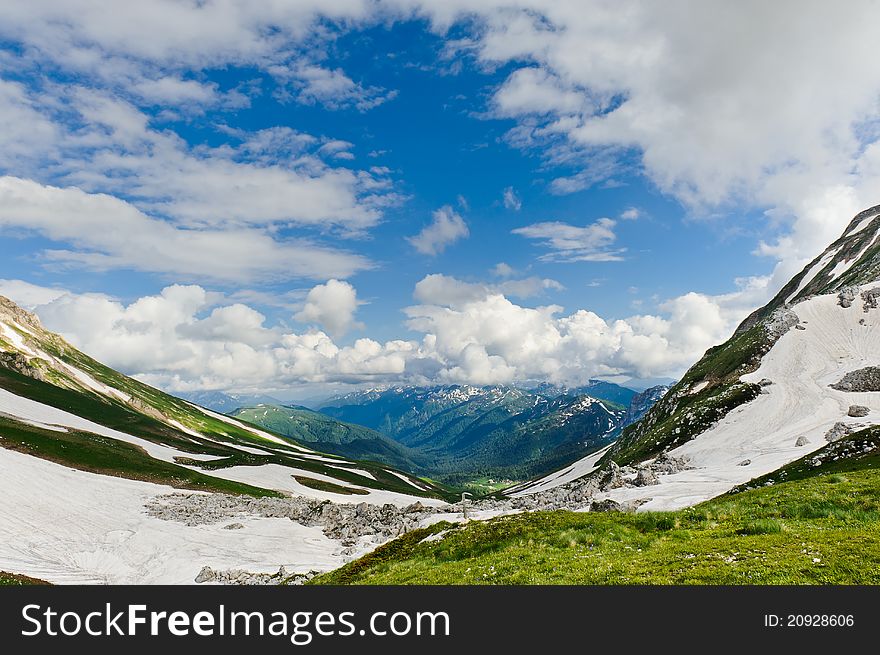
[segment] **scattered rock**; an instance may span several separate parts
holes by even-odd
[[[868,415],[870,411],[868,407],[863,406],[859,405],[851,405],[848,410],[847,415],[851,417],[863,417]]]
[[[213,582],[221,584],[250,585],[277,585],[283,583],[295,585],[300,585],[317,575],[318,571],[311,571],[307,573],[291,573],[282,565],[276,573],[258,573],[235,569],[223,571],[216,571],[205,565],[195,579],[195,583]]]
[[[745,459],[738,464],[738,466],[747,466],[751,464],[751,460],[749,459]]]
[[[866,324],[866,320],[863,318],[862,317],[859,321],[859,324],[863,326],[867,325]]]
[[[615,489],[625,486],[626,482],[623,477],[619,466],[613,460],[609,464],[609,469],[602,481],[601,484],[602,489]]]
[[[800,324],[798,324],[793,327],[798,330],[807,330],[805,329],[807,328]]]
[[[863,301],[863,311],[866,313],[872,309],[876,309],[878,306],[878,298],[880,298],[880,287],[876,287],[869,290],[864,291],[860,294]]]
[[[837,383],[830,385],[831,388],[841,391],[852,392],[865,392],[880,391],[880,367],[872,366],[849,372]]]
[[[765,387],[773,385],[773,381],[767,378],[763,378],[758,382],[758,386],[763,387]]]
[[[643,469],[638,472],[634,481],[635,486],[639,487],[655,485],[659,483],[657,476],[649,469]]]
[[[809,439],[808,438],[804,436],[799,436],[795,443],[796,448],[797,447],[801,447],[806,445],[810,443]]]
[[[239,530],[244,528],[245,526],[243,524],[239,523],[232,523],[223,527],[223,529],[230,530]]]
[[[852,428],[843,422],[836,422],[833,427],[826,432],[825,439],[830,442],[836,441],[852,433]]]

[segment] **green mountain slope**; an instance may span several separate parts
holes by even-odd
[[[342,422],[303,407],[262,404],[255,407],[242,408],[233,413],[235,417],[296,440],[321,452],[330,453],[358,460],[372,460],[413,472],[425,470],[426,457],[369,428]]]
[[[275,489],[272,476],[246,475],[253,480],[265,478],[265,486],[237,481],[225,471],[260,472],[263,465],[282,465],[300,477],[325,476],[350,487],[390,491],[416,496],[443,494],[442,488],[389,471],[386,466],[320,454],[294,440],[200,408],[114,371],[77,350],[62,338],[42,328],[37,318],[0,296],[0,446],[88,471],[173,485],[177,487],[255,495],[273,495],[288,488]]]
[[[426,470],[431,476],[452,484],[465,484],[477,479],[523,480],[554,470],[606,445],[625,414],[625,407],[584,395],[551,394],[544,395],[506,386],[475,387],[466,385],[454,385],[423,388],[405,387],[359,392],[338,398],[321,408],[321,412],[337,419],[366,426],[390,437],[424,457]]]

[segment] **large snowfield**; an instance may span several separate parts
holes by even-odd
[[[236,530],[223,529],[224,523],[192,527],[147,516],[145,505],[157,496],[177,491],[170,487],[80,471],[3,448],[0,443],[0,569],[41,578],[53,583],[166,584],[192,583],[203,565],[218,570],[239,569],[255,573],[275,573],[282,565],[292,572],[324,571],[339,567],[352,556],[343,557],[343,544],[324,535],[320,527],[306,527],[286,519],[247,517],[235,518],[244,528]],[[363,502],[404,506],[417,502],[443,505],[442,501],[365,488],[366,495],[344,495],[312,489],[294,480],[294,474],[354,488],[350,483],[313,472],[274,464],[258,466],[239,466],[212,471],[211,475],[306,497],[342,503]],[[178,455],[200,460],[208,457],[153,443],[0,389],[0,413],[47,430],[83,430],[142,447],[153,458],[173,462]],[[371,477],[367,472],[348,465],[347,470]]]
[[[245,528],[227,531],[222,523],[192,527],[148,516],[143,506],[154,497],[176,491],[170,487],[79,471],[0,447],[0,478],[3,482],[0,497],[0,569],[33,576],[58,584],[108,583],[113,584],[192,584],[201,567],[206,565],[218,570],[241,569],[253,572],[274,573],[282,565],[295,572],[333,569],[343,564],[342,544],[325,536],[319,527],[306,527],[284,518],[236,517]]]
[[[735,409],[714,426],[693,440],[671,451],[672,456],[687,456],[694,469],[659,477],[660,485],[615,489],[601,496],[618,502],[651,499],[639,508],[643,511],[679,509],[712,498],[754,478],[769,473],[826,445],[825,433],[837,422],[866,426],[880,423],[880,392],[842,392],[829,387],[847,373],[867,366],[880,365],[880,310],[864,311],[860,298],[848,309],[838,305],[836,295],[823,295],[801,302],[792,307],[805,329],[790,329],[764,357],[758,370],[741,378],[748,383],[768,379],[774,383],[753,401]],[[554,487],[565,481],[567,476],[560,476],[529,488],[526,493]],[[847,417],[850,405],[861,405],[870,408],[868,416],[860,418]],[[579,472],[588,473],[596,459],[593,455],[574,465]],[[795,445],[801,435],[810,440],[804,447]]]

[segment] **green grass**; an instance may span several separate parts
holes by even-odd
[[[294,479],[301,484],[312,489],[339,494],[348,495],[369,495],[368,491],[361,489],[342,486],[325,481],[303,476],[293,475]]]
[[[335,571],[316,578],[313,584],[880,584],[880,471],[872,467],[810,477],[720,497],[689,509],[673,512],[625,514],[611,513],[538,512],[413,532]],[[423,538],[442,529],[449,529],[440,541],[422,542]]]
[[[134,445],[90,433],[76,431],[58,432],[46,430],[0,417],[0,447],[28,454],[84,471],[168,485],[179,488],[243,495],[281,497],[279,493],[249,485],[217,478],[170,463],[152,458],[142,449]]]
[[[495,493],[512,486],[518,482],[513,480],[484,477],[469,480],[461,484],[462,489],[471,493],[478,497],[487,496]]]
[[[0,586],[20,586],[43,585],[49,585],[50,583],[42,580],[22,575],[0,571]]]

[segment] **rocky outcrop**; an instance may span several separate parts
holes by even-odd
[[[851,417],[864,417],[868,415],[871,410],[867,407],[859,405],[851,405],[848,410],[847,415]]]
[[[792,328],[798,325],[799,319],[796,313],[788,307],[780,307],[774,311],[771,315],[765,322],[764,329],[772,344]]]

